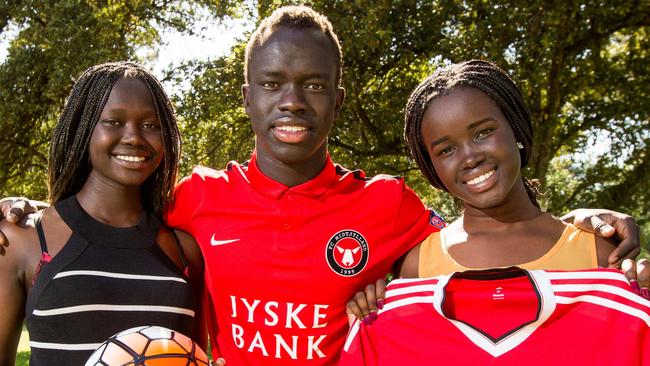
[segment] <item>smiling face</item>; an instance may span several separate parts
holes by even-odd
[[[327,138],[334,121],[338,116],[345,92],[338,87],[336,79],[337,69],[333,47],[330,40],[320,31],[312,29],[292,29],[281,27],[273,33],[267,42],[255,49],[250,60],[248,83],[242,87],[245,109],[250,119],[256,139],[256,150],[260,167],[265,172],[265,166],[271,167],[275,164],[290,166],[298,171],[312,171],[315,165],[319,170],[324,165],[327,149]]]
[[[139,187],[155,170],[160,164],[163,157],[163,144],[159,119],[157,115],[151,94],[145,83],[137,78],[122,78],[117,81],[113,87],[91,136],[89,147],[89,154],[92,170],[89,177],[89,181],[94,180],[115,186],[132,187]]]
[[[514,195],[525,191],[513,188],[517,185],[523,185],[520,173],[520,156],[513,131],[500,109],[492,99],[480,90],[470,87],[457,87],[450,94],[438,97],[431,101],[425,110],[422,120],[422,137],[436,172],[449,192],[473,207],[480,208],[491,208],[497,206]]]

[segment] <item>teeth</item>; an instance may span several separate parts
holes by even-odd
[[[307,127],[299,126],[293,126],[285,125],[283,126],[276,126],[275,129],[286,132],[302,132],[307,130]]]
[[[492,170],[478,177],[473,179],[466,182],[466,184],[473,185],[481,183],[488,179],[495,171],[496,170]]]
[[[120,155],[116,155],[115,157],[120,160],[131,162],[142,162],[146,160],[146,158],[141,156],[134,156]]]

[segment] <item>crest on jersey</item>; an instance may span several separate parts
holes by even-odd
[[[443,218],[435,211],[431,209],[429,209],[430,213],[430,217],[429,221],[430,225],[437,228],[441,230],[445,227],[445,223]]]
[[[329,265],[332,270],[339,275],[347,277],[354,276],[362,271],[368,262],[369,253],[369,249],[367,241],[359,232],[352,230],[342,230],[333,235],[328,242],[326,248],[326,258]]]

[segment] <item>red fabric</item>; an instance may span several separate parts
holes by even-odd
[[[479,331],[472,330],[443,316],[441,301],[450,301],[446,296],[444,277],[405,282],[401,279],[388,287],[385,307],[375,322],[368,326],[357,323],[353,325],[340,362],[341,366],[372,365],[421,365],[426,364],[467,366],[486,365],[516,366],[523,365],[650,365],[650,302],[632,292],[623,275],[610,270],[574,272],[548,271],[530,271],[532,282],[526,275],[516,279],[522,286],[510,287],[505,296],[520,291],[537,294],[540,300],[535,303],[513,302],[504,306],[540,308],[540,317],[537,323],[519,328],[497,340],[491,340]],[[513,285],[512,280],[491,279],[467,291],[476,292],[476,303],[470,306],[476,313],[471,317],[484,323],[499,322],[504,319],[480,308],[480,303],[493,302],[494,291],[486,286]],[[469,306],[464,300],[457,304],[448,304],[457,308]],[[485,295],[483,300],[478,299],[479,292]],[[535,288],[525,288],[534,282]]]
[[[366,179],[362,172],[345,172],[328,158],[325,168],[317,177],[301,185],[290,188],[268,178],[257,169],[254,155],[248,166],[232,163],[225,172],[199,167],[177,187],[174,202],[167,213],[167,224],[193,234],[200,246],[206,261],[206,284],[212,296],[211,312],[216,322],[209,329],[212,342],[229,365],[334,365],[338,359],[348,327],[344,306],[354,293],[387,273],[396,259],[437,229],[429,225],[430,213],[401,179],[386,176]]]
[[[48,263],[52,260],[52,257],[46,252],[41,252],[41,257],[34,272],[34,275],[32,279],[32,284],[33,286],[43,266]]]
[[[496,283],[492,281],[479,281],[467,279],[459,279],[449,282],[445,288],[445,300],[443,304],[444,314],[449,318],[458,320],[471,325],[477,329],[495,339],[500,337],[524,324],[534,321],[538,315],[538,297],[530,281],[523,281],[519,278],[502,279]],[[489,313],[489,317],[484,316]]]

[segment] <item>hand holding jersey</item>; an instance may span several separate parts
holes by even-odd
[[[650,358],[650,301],[631,292],[623,275],[614,270],[594,270],[570,272],[530,270],[510,269],[465,272],[425,279],[401,279],[391,282],[387,287],[385,307],[379,313],[379,317],[371,326],[357,321],[351,327],[340,363],[341,366],[382,365],[390,364],[419,365],[424,360],[436,360],[435,364],[464,366],[489,364],[505,366],[530,365],[648,365]]]

